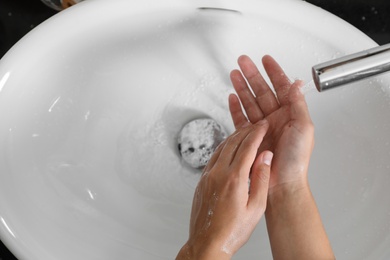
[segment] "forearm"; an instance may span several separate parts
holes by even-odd
[[[315,201],[307,184],[304,188],[294,189],[283,189],[269,195],[267,209],[265,214],[266,216],[267,225],[272,251],[274,259],[334,259],[334,255],[324,228]]]

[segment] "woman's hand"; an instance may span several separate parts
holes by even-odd
[[[178,254],[177,259],[229,259],[242,246],[246,243],[266,209],[268,189],[270,174],[270,166],[273,154],[268,150],[256,155],[269,126],[267,120],[259,120],[256,124],[246,123],[238,126],[236,131],[219,146],[206,167],[195,191],[191,215],[189,239]],[[250,179],[250,185],[247,184]]]
[[[276,94],[271,89],[265,81],[252,61],[246,56],[241,56],[238,61],[243,74],[237,70],[231,72],[231,79],[239,98],[233,94],[229,98],[230,110],[236,129],[249,122],[254,123],[265,118],[269,123],[269,129],[258,151],[269,150],[275,152],[271,170],[266,217],[267,227],[274,259],[334,259],[334,255],[308,184],[307,175],[310,158],[314,144],[314,129],[304,97],[299,88],[302,83],[298,81],[291,83],[279,65],[269,56],[263,57],[263,64],[267,74],[273,84]],[[244,107],[247,118],[241,108],[240,100]]]
[[[276,96],[270,88],[250,58],[246,56],[241,56],[238,60],[242,73],[238,70],[231,71],[231,80],[237,93],[239,98],[233,94],[229,97],[229,105],[232,118],[236,129],[248,122],[255,123],[261,120],[266,119],[269,123],[269,130],[262,143],[259,151],[270,150],[276,155],[273,161],[269,190],[270,195],[276,191],[286,188],[290,189],[300,189],[307,186],[307,172],[310,158],[314,144],[314,129],[305,100],[304,96],[299,89],[302,84],[301,81],[290,82],[290,81],[281,68],[271,56],[265,56],[262,61],[267,74],[271,81],[275,90]],[[246,117],[241,107],[240,100],[244,108]]]

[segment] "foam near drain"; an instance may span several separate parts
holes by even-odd
[[[180,132],[178,138],[178,148],[183,160],[193,168],[203,168],[207,164],[218,145],[226,138],[227,134],[223,127],[214,120],[209,118],[204,118],[202,119],[197,119],[190,122],[185,125]]]

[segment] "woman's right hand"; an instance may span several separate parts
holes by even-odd
[[[239,128],[218,147],[206,167],[196,189],[192,206],[190,225],[189,239],[178,254],[177,259],[229,259],[246,243],[265,211],[267,203],[268,187],[270,176],[270,167],[273,154],[269,150],[257,155],[258,149],[268,129],[268,122],[264,120],[253,124],[249,123]],[[251,181],[248,187],[248,180]]]
[[[298,81],[291,83],[279,65],[269,56],[263,57],[263,64],[276,92],[276,96],[265,81],[252,61],[246,56],[241,56],[238,61],[245,78],[236,70],[231,73],[231,79],[239,97],[232,94],[229,98],[230,110],[234,123],[237,128],[249,121],[253,123],[265,119],[269,122],[269,128],[259,151],[268,150],[274,152],[274,158],[272,163],[267,204],[266,218],[269,237],[274,259],[334,259],[334,255],[324,228],[317,208],[309,187],[307,175],[309,163],[314,143],[314,129],[303,94],[298,90],[302,83]],[[245,116],[241,108],[240,101],[241,101],[248,117]],[[250,86],[246,84],[246,79]]]
[[[259,152],[266,150],[271,150],[274,154],[269,190],[270,195],[276,191],[283,189],[300,189],[307,186],[307,174],[310,158],[314,144],[314,128],[308,110],[304,95],[300,91],[301,81],[290,82],[290,81],[276,61],[271,56],[265,56],[262,61],[267,74],[271,81],[275,90],[276,96],[264,79],[255,65],[248,56],[241,56],[238,60],[242,73],[238,70],[231,71],[231,80],[238,96],[232,94],[229,98],[229,105],[231,114],[235,127],[237,128],[249,121],[255,123],[261,120],[266,119],[269,123],[269,129],[259,150]],[[246,117],[241,107],[240,100],[247,115]]]

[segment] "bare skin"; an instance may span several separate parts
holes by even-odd
[[[229,259],[246,243],[261,217],[265,213],[270,241],[274,259],[334,259],[334,255],[324,228],[316,205],[310,190],[307,176],[310,158],[314,144],[314,129],[305,100],[299,89],[301,81],[291,82],[277,63],[269,56],[263,57],[263,64],[275,90],[276,96],[248,56],[241,56],[238,61],[241,71],[235,69],[231,74],[231,79],[238,96],[233,94],[229,96],[229,107],[236,131],[219,146],[204,171],[195,192],[191,214],[189,238],[178,254],[177,259]],[[249,189],[248,178],[251,180]]]
[[[267,150],[257,155],[258,149],[268,129],[268,122],[264,120],[253,124],[242,125],[228,138],[219,146],[206,167],[196,189],[194,197],[190,223],[189,239],[180,251],[176,259],[230,259],[247,241],[266,209],[268,188],[270,173],[270,166],[273,154]],[[248,189],[248,182],[249,177],[251,181]]]
[[[314,199],[310,190],[307,176],[310,158],[314,144],[314,128],[309,113],[304,96],[300,91],[301,81],[291,82],[280,67],[272,57],[266,56],[261,60],[275,90],[276,96],[248,56],[241,56],[238,60],[242,73],[237,70],[232,71],[231,79],[238,96],[232,94],[229,98],[229,105],[234,125],[238,128],[247,122],[255,123],[260,120],[268,120],[269,128],[259,151],[268,150],[272,151],[275,156],[272,164],[268,198],[268,204],[266,213],[267,226],[274,259],[334,259],[334,255],[324,228]],[[241,108],[240,100],[244,108],[246,116]]]

